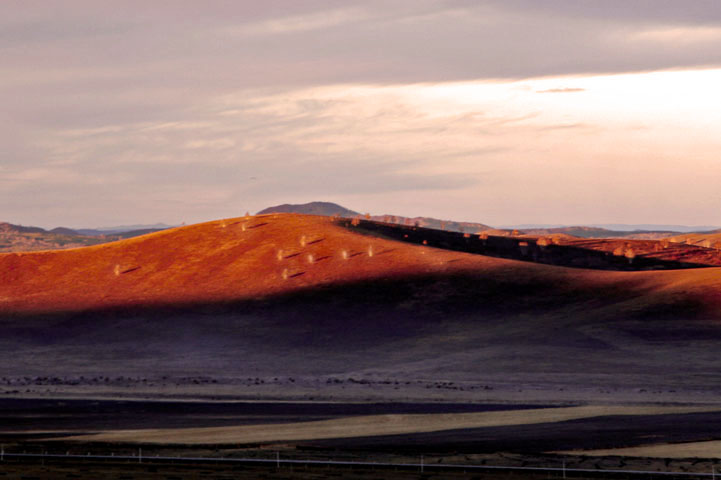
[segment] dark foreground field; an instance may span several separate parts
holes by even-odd
[[[431,414],[477,412],[491,412],[544,407],[539,405],[482,404],[458,403],[335,403],[313,402],[223,402],[136,401],[111,400],[6,398],[0,400],[0,439],[5,441],[43,437],[54,437],[119,429],[179,428],[210,427],[230,425],[248,425],[302,422],[367,415],[408,414]]]
[[[617,415],[600,416],[560,422],[450,430],[428,433],[299,441],[282,441],[252,444],[236,443],[184,445],[180,435],[170,444],[71,441],[61,438],[71,433],[159,427],[182,432],[181,428],[227,425],[267,425],[270,430],[279,423],[378,415],[426,414],[431,416],[452,413],[489,412],[499,414],[545,407],[537,405],[384,403],[186,402],[88,400],[10,399],[0,401],[0,442],[4,454],[0,466],[0,479],[58,478],[114,478],[126,480],[212,478],[224,479],[277,478],[319,479],[340,478],[404,479],[409,478],[562,478],[564,466],[568,478],[650,478],[632,471],[677,472],[708,474],[721,460],[627,458],[616,456],[598,457],[555,453],[559,450],[613,448],[658,443],[700,441],[718,438],[721,427],[721,412]],[[507,467],[503,471],[488,467]],[[34,454],[20,458],[16,454]]]
[[[281,479],[315,480],[338,479],[434,479],[482,479],[495,480],[524,478],[528,480],[558,478],[564,478],[561,472],[490,471],[484,470],[482,472],[462,469],[440,470],[427,466],[422,474],[419,468],[352,466],[322,466],[303,464],[272,466],[233,465],[189,463],[183,464],[151,461],[141,464],[131,462],[97,461],[87,461],[80,463],[70,463],[59,461],[52,463],[32,460],[19,462],[13,461],[3,462],[0,468],[0,478],[12,480],[70,479],[147,480],[215,479],[220,480]],[[592,473],[577,473],[567,472],[567,477],[580,479],[589,478],[605,478]],[[627,478],[617,474],[616,478]]]

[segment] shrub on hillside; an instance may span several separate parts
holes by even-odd
[[[624,256],[628,259],[629,263],[629,264],[633,263],[633,259],[634,259],[636,255],[633,249],[631,248],[627,248],[624,253]]]

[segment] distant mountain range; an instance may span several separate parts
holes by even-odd
[[[668,230],[635,230],[631,231],[613,230],[598,227],[580,226],[571,226],[569,227],[545,228],[526,228],[521,230],[524,234],[531,235],[549,235],[564,234],[584,238],[617,238],[656,239],[677,235],[681,232]]]
[[[70,229],[63,229],[77,234],[94,236],[105,235],[120,234],[130,232],[138,232],[140,231],[148,233],[149,232],[163,230],[169,228],[173,228],[174,226],[161,223],[155,224],[145,224],[131,225],[107,227],[103,227],[94,229],[86,228],[72,230]]]
[[[721,227],[715,226],[699,226],[677,225],[653,224],[589,224],[583,228],[592,227],[607,231],[624,232],[676,232],[680,233],[703,232],[708,232],[720,229]],[[504,229],[534,230],[566,228],[580,228],[569,225],[563,224],[517,224],[498,227]]]
[[[151,228],[124,230],[122,228],[105,230],[83,229],[76,230],[63,227],[59,227],[48,230],[39,227],[16,225],[8,223],[0,223],[0,252],[32,251],[66,249],[94,245],[142,235],[165,229],[163,228]]]

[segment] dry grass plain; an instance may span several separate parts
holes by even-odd
[[[561,422],[587,418],[616,415],[633,416],[709,412],[721,411],[720,407],[644,406],[580,406],[578,407],[549,408],[492,412],[438,414],[386,415],[372,415],[317,421],[267,425],[251,425],[199,428],[115,430],[96,434],[65,437],[60,440],[173,444],[245,444],[288,441],[412,434],[450,430]]]
[[[646,445],[624,448],[597,449],[589,450],[576,450],[560,452],[557,453],[572,455],[581,455],[601,457],[619,456],[626,457],[661,458],[672,458],[676,459],[691,458],[700,458],[704,459],[717,458],[721,458],[721,440],[714,440],[710,441],[656,444],[657,445]]]

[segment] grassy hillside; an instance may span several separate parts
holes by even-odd
[[[695,245],[716,250],[721,250],[721,232],[717,231],[710,231],[708,232],[691,233],[679,235],[669,238],[670,241],[678,243],[682,243],[690,245]]]
[[[0,339],[0,375],[15,378],[0,389],[21,391],[14,380],[31,374],[43,377],[35,388],[32,380],[19,384],[37,390],[73,377],[83,391],[112,391],[118,377],[132,376],[143,389],[175,396],[177,384],[204,383],[197,388],[225,395],[292,395],[371,396],[484,399],[511,398],[568,399],[594,397],[609,399],[624,395],[677,400],[698,394],[716,396],[721,362],[715,353],[721,340],[721,274],[718,268],[629,272],[567,268],[445,250],[365,235],[323,217],[279,214],[217,221],[169,230],[105,245],[63,251],[0,255],[0,306],[3,335]]]

